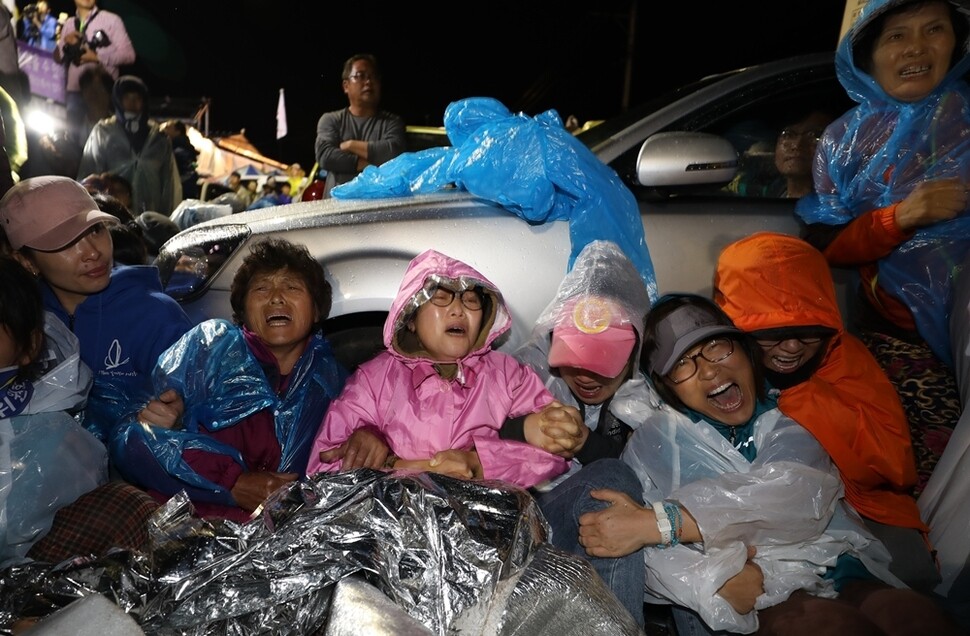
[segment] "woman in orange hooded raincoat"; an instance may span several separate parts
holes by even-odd
[[[761,232],[732,243],[720,254],[714,279],[714,299],[740,328],[755,338],[762,352],[766,378],[780,392],[779,409],[810,431],[829,453],[840,472],[845,486],[845,496],[875,535],[881,539],[893,556],[891,571],[914,589],[929,591],[941,580],[927,540],[928,528],[922,520],[912,490],[918,479],[908,423],[897,393],[865,345],[844,329],[829,265],[821,253],[803,240],[789,235]]]

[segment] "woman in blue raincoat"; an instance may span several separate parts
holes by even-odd
[[[944,581],[936,591],[953,599],[966,595],[950,588],[968,558],[965,496],[970,480],[950,478],[967,472],[956,468],[970,443],[970,423],[955,425],[962,406],[957,384],[967,385],[967,377],[955,378],[953,368],[967,369],[966,352],[951,345],[963,341],[968,328],[966,296],[960,284],[970,241],[967,188],[970,181],[970,87],[965,78],[970,68],[967,46],[970,23],[964,4],[947,0],[870,0],[837,48],[836,71],[848,94],[859,104],[829,126],[819,144],[815,162],[815,193],[798,202],[797,213],[808,224],[805,237],[822,251],[831,265],[857,268],[862,278],[857,312],[858,332],[900,394],[910,425],[919,476],[916,494],[941,564]],[[953,304],[963,294],[963,305]]]
[[[319,328],[330,312],[331,288],[320,265],[304,247],[273,239],[257,243],[235,274],[230,299],[236,324],[220,319],[207,320],[190,331],[161,355],[153,378],[159,395],[111,437],[111,460],[125,478],[146,488],[160,500],[185,490],[200,516],[246,521],[270,493],[303,475],[314,434],[331,400],[341,392],[347,373],[335,358]]]
[[[970,180],[970,88],[963,77],[970,68],[967,52],[968,17],[947,0],[871,0],[840,44],[836,57],[837,75],[851,98],[859,103],[828,127],[819,144],[814,167],[815,193],[798,202],[798,214],[807,224],[805,238],[822,250],[831,266],[858,268],[861,279],[857,316],[860,334],[900,393],[910,423],[919,472],[918,492],[923,488],[945,445],[961,409],[953,375],[949,326],[955,273],[961,268],[970,242],[967,185]]]

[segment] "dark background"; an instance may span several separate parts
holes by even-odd
[[[312,166],[316,121],[321,113],[347,105],[339,80],[344,59],[357,52],[375,53],[383,69],[383,107],[401,115],[408,124],[439,126],[448,103],[471,96],[495,97],[513,111],[533,115],[554,108],[564,120],[570,113],[582,121],[608,118],[659,93],[702,76],[786,56],[835,48],[845,6],[844,0],[803,0],[691,2],[661,2],[646,0],[599,0],[586,9],[568,9],[567,3],[539,1],[351,3],[322,0],[238,0],[101,0],[98,6],[122,15],[139,57],[135,65],[123,70],[143,77],[153,98],[170,97],[173,103],[195,105],[210,100],[210,135],[243,131],[262,153],[284,162]],[[277,141],[275,115],[280,88],[285,89],[289,135]],[[75,13],[72,0],[48,0],[54,12]]]

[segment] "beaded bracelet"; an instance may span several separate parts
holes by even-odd
[[[664,501],[663,508],[673,528],[671,535],[670,545],[677,545],[680,541],[683,525],[683,520],[680,508],[677,504]]]

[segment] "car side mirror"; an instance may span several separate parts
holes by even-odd
[[[644,141],[637,156],[636,171],[638,184],[649,187],[661,187],[722,184],[730,182],[738,171],[738,155],[732,144],[725,138],[708,133],[675,131],[655,134]]]

